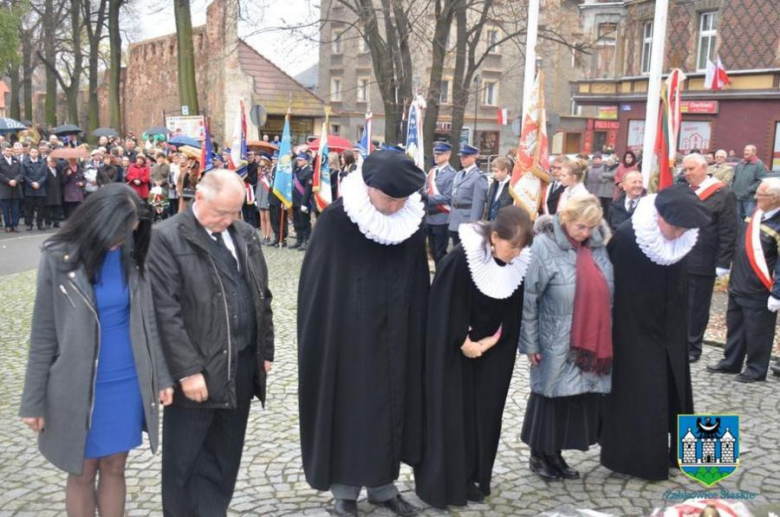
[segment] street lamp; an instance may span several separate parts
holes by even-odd
[[[474,88],[474,106],[475,104],[474,113],[474,126],[472,140],[472,145],[477,146],[476,134],[477,130],[477,117],[478,113],[479,91],[479,87],[481,82],[481,78],[479,74],[476,74],[473,80]]]

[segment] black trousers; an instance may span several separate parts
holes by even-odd
[[[719,364],[723,369],[739,372],[742,368],[743,361],[747,358],[747,363],[742,375],[755,379],[762,380],[766,378],[773,345],[777,313],[769,311],[766,307],[766,299],[760,300],[746,300],[729,294],[726,317],[727,331],[727,337],[724,357]]]
[[[293,223],[296,233],[296,239],[298,242],[308,240],[311,232],[311,212],[302,212],[299,207],[293,206]]]
[[[72,213],[80,206],[81,202],[69,202],[65,201],[63,204],[64,217],[65,219],[69,218]]]
[[[25,222],[28,228],[32,228],[34,219],[37,223],[39,229],[43,228],[45,207],[45,197],[35,196],[27,196],[25,199]]]
[[[455,231],[449,231],[449,234],[452,240],[453,246],[457,246],[460,242],[459,232]]]
[[[283,235],[284,243],[289,235],[289,217],[287,211],[283,211],[282,207],[278,205],[269,205],[269,214],[272,230],[275,236],[275,241],[278,245],[280,233],[283,229]],[[281,224],[283,220],[284,222],[283,228]]]
[[[235,409],[187,408],[173,405],[165,408],[163,426],[162,479],[163,514],[168,517],[214,517],[225,516],[234,491],[242,455],[255,375],[255,350],[250,346],[239,353],[235,373],[237,405]]]
[[[446,255],[449,242],[449,238],[448,225],[444,224],[442,225],[426,225],[426,229],[428,237],[428,241],[430,252],[436,264]]]
[[[709,321],[711,304],[715,280],[715,276],[707,276],[692,274],[688,274],[688,288],[689,300],[688,309],[689,313],[688,322],[688,354],[693,357],[697,358],[701,356],[703,339]]]
[[[45,223],[47,227],[54,225],[59,225],[63,218],[63,211],[61,205],[46,205],[45,216]]]
[[[242,208],[242,212],[243,218],[246,223],[251,225],[253,228],[257,229],[259,225],[258,212],[258,208],[254,205],[248,205],[245,203]]]

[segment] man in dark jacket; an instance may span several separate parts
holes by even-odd
[[[5,232],[9,233],[13,232],[18,233],[18,228],[20,213],[20,207],[23,196],[22,185],[24,181],[23,168],[20,162],[16,160],[13,155],[13,150],[10,144],[3,142],[1,147],[2,153],[2,157],[0,157],[0,205],[2,206],[3,218],[5,225]]]
[[[313,171],[309,163],[309,156],[304,153],[299,153],[296,158],[296,167],[293,172],[293,190],[292,194],[293,214],[293,222],[296,233],[296,243],[289,248],[304,251],[310,236],[311,230],[311,225],[310,202],[312,193]]]
[[[47,175],[45,205],[46,212],[45,217],[45,228],[53,227],[58,228],[63,217],[62,206],[63,199],[62,188],[62,175],[56,158],[49,156],[46,159],[46,167]]]
[[[711,301],[716,276],[721,277],[728,274],[733,256],[737,231],[736,220],[736,199],[728,187],[720,181],[708,175],[708,165],[702,154],[689,154],[683,161],[684,176],[687,182],[710,212],[712,218],[710,223],[700,228],[696,244],[689,254],[687,261],[689,302],[688,335],[688,353],[690,362],[698,361],[702,352],[702,343],[709,320]]]
[[[491,166],[493,174],[492,182],[488,189],[485,211],[483,218],[489,221],[495,220],[499,210],[514,203],[509,187],[509,183],[511,176],[512,163],[507,157],[498,157],[493,162]]]
[[[162,490],[164,515],[169,516],[202,516],[225,515],[234,490],[242,453],[251,399],[255,395],[265,404],[265,380],[274,356],[274,336],[268,274],[257,233],[248,225],[236,219],[246,196],[242,179],[232,171],[216,169],[203,176],[198,185],[193,205],[185,211],[161,223],[154,232],[149,254],[149,266],[162,345],[172,377],[178,380],[173,405],[166,407],[163,427]]]
[[[639,202],[640,198],[646,195],[646,191],[643,186],[642,174],[636,171],[627,173],[623,181],[623,191],[617,199],[611,202],[606,217],[610,227],[614,231],[625,221],[630,219]]]
[[[761,183],[755,195],[757,209],[747,220],[738,238],[734,261],[729,281],[729,293],[726,317],[727,335],[723,359],[716,365],[707,367],[708,371],[715,373],[737,373],[736,380],[745,384],[766,379],[776,329],[777,311],[780,307],[780,261],[777,256],[780,245],[780,178],[766,178]]]
[[[751,216],[756,205],[754,197],[761,180],[767,176],[767,171],[765,166],[761,160],[757,157],[757,148],[753,145],[747,145],[744,149],[743,155],[744,159],[739,162],[735,169],[731,187],[734,194],[737,200],[737,223],[740,228],[743,225],[746,218]]]
[[[40,158],[38,148],[32,147],[29,152],[29,155],[23,164],[25,188],[25,220],[28,231],[33,229],[34,214],[36,215],[37,229],[43,230],[46,194],[46,184],[48,180],[48,173],[45,162]]]

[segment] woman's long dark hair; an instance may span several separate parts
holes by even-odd
[[[629,150],[624,153],[621,162],[625,167],[636,166],[637,164],[637,157],[636,155],[633,151]],[[627,164],[626,159],[629,156],[631,156],[633,160],[631,164]]]
[[[107,252],[117,245],[121,245],[124,276],[127,282],[131,266],[137,266],[140,273],[144,274],[145,260],[151,238],[152,220],[152,211],[129,186],[118,183],[110,183],[89,196],[67,220],[62,229],[43,244],[45,248],[59,244],[67,244],[76,247],[72,258],[73,270],[84,267],[88,278],[94,282],[98,279],[102,263]]]
[[[500,209],[497,214],[496,219],[490,222],[484,221],[480,222],[477,226],[478,233],[483,237],[485,245],[490,245],[490,235],[495,231],[501,239],[512,242],[522,242],[524,247],[530,246],[533,241],[533,225],[529,215],[526,210],[517,206],[511,205]]]

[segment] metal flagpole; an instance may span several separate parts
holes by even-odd
[[[538,37],[539,9],[540,0],[529,0],[527,20],[527,38],[525,54],[525,64],[523,88],[523,103],[522,108],[521,131],[522,125],[525,121],[535,80],[536,56],[536,48]]]
[[[668,0],[656,0],[653,26],[651,60],[649,76],[648,92],[642,151],[642,173],[644,186],[648,187],[654,164],[655,154],[655,144],[657,135],[660,98],[665,49],[665,38],[668,13]]]

